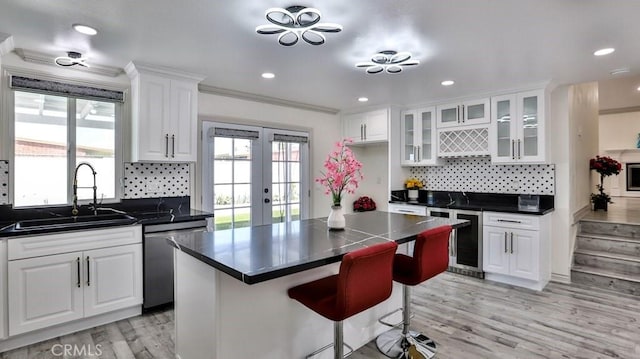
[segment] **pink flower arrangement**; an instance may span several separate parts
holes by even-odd
[[[345,139],[335,144],[336,149],[330,153],[324,163],[325,172],[321,172],[321,176],[314,180],[326,187],[325,194],[331,194],[334,206],[340,206],[343,193],[354,193],[358,186],[360,181],[364,178],[361,172],[362,165],[355,157],[353,153],[347,144],[353,141],[349,139]]]

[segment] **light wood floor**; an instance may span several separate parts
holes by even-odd
[[[640,358],[640,298],[602,290],[562,284],[552,283],[542,292],[530,291],[449,273],[445,273],[414,289],[413,296],[415,317],[413,327],[431,336],[438,344],[438,359],[494,358]],[[0,358],[55,358],[49,349],[55,344],[101,344],[103,354],[100,358],[173,358],[173,311],[166,310],[91,329],[2,354]],[[375,344],[371,343],[352,355],[352,359],[373,358],[385,358],[375,350]]]
[[[609,222],[635,224],[640,224],[640,198],[626,197],[612,197],[613,203],[608,203],[608,211],[592,211],[586,214],[582,219]]]

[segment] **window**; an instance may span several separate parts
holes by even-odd
[[[19,91],[14,91],[14,203],[15,207],[28,206],[67,204],[71,202],[74,171],[77,165],[85,161],[95,167],[98,199],[108,200],[116,198],[116,160],[119,156],[116,138],[116,125],[119,121],[121,111],[119,103]],[[93,177],[89,168],[83,167],[78,172],[78,199],[93,199]]]

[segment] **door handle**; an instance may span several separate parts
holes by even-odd
[[[508,236],[507,232],[504,232],[504,253],[507,253],[508,252],[507,245],[507,236]]]
[[[77,257],[76,261],[77,267],[77,287],[80,288],[81,286],[81,282],[80,275],[81,277],[80,264],[80,257]]]
[[[172,135],[172,156],[170,157],[174,158],[175,156],[175,135]]]
[[[166,134],[165,137],[165,157],[168,157],[169,147],[169,134]]]
[[[514,253],[513,244],[513,232],[511,232],[510,235],[510,253],[512,254]]]
[[[90,286],[90,257],[88,256],[86,257],[87,269],[87,286]]]

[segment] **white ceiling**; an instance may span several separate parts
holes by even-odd
[[[640,1],[632,0],[339,0],[272,1],[258,0],[156,0],[152,1],[112,0],[107,1],[85,0],[2,0],[0,15],[0,31],[12,35],[17,48],[62,55],[69,50],[79,51],[88,56],[90,63],[123,67],[131,60],[175,68],[206,75],[203,83],[215,87],[337,109],[360,107],[356,99],[361,96],[369,97],[369,105],[392,103],[408,105],[502,90],[551,80],[559,84],[610,79],[609,70],[625,67],[632,69],[629,76],[640,75],[640,49],[638,45]],[[323,21],[339,23],[345,26],[343,32],[326,34],[326,45],[314,46],[301,42],[291,48],[277,45],[276,35],[257,35],[254,27],[267,23],[263,12],[270,7],[285,7],[297,4],[316,7],[322,12]],[[382,50],[410,51],[422,64],[396,75],[385,74],[369,75],[354,66],[356,62],[368,60],[373,53]],[[100,30],[98,35],[90,37],[76,33],[71,27],[75,22],[90,25]],[[604,47],[614,47],[617,51],[612,55],[596,58],[592,51]],[[260,74],[267,71],[277,74],[274,80],[261,79]],[[445,88],[439,84],[443,79],[453,79],[457,84]]]

